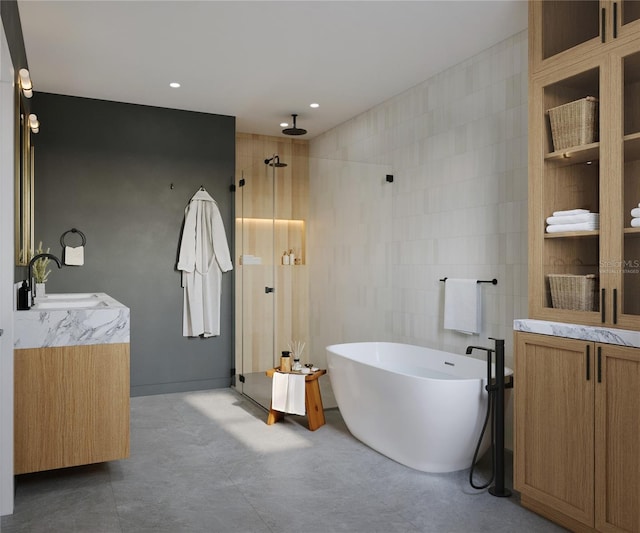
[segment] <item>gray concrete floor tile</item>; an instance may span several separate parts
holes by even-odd
[[[549,532],[563,529],[520,507],[517,496],[508,499],[491,497],[486,491],[474,491],[468,484],[468,471],[445,474],[427,474],[402,466],[362,444],[349,433],[337,409],[328,409],[325,413],[327,424],[314,432],[307,431],[305,417],[287,416],[283,422],[267,427],[265,410],[232,389],[215,390],[131,398],[131,457],[126,460],[16,477],[15,514],[1,518],[2,533],[201,533],[416,533]],[[477,479],[487,472],[486,461],[481,462]]]

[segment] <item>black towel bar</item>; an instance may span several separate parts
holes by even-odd
[[[498,280],[495,278],[491,279],[493,280],[477,280],[477,283],[490,283],[494,285],[496,285],[498,284]],[[446,276],[445,278],[438,280],[441,282],[446,282],[448,278]]]

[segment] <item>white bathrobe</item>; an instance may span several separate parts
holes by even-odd
[[[233,269],[223,222],[217,204],[205,190],[199,190],[191,199],[185,210],[185,218],[177,269],[182,271],[184,294],[183,325],[183,336],[190,337],[199,336],[208,337],[220,335],[220,305],[222,273]]]

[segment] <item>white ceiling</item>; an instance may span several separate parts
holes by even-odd
[[[475,1],[193,1],[189,0],[97,1],[18,0],[29,68],[36,91],[236,116],[236,131],[281,136],[279,122],[290,121],[290,113],[298,113],[298,127],[309,130],[308,140],[527,27],[527,4],[525,0]],[[182,88],[170,89],[170,81],[180,81]],[[319,109],[308,108],[311,101],[320,103]]]

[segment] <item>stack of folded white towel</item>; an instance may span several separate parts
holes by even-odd
[[[573,209],[564,211],[555,211],[552,216],[545,219],[548,225],[546,231],[550,233],[577,231],[590,231],[599,229],[599,213],[593,213],[585,209]],[[640,225],[640,221],[637,223]]]
[[[638,207],[632,209],[631,212],[631,227],[640,227],[640,204],[638,204]]]

